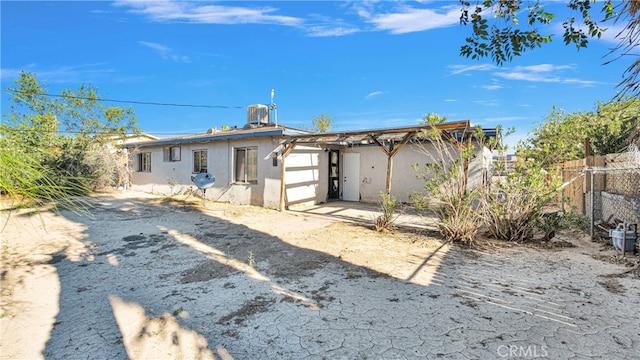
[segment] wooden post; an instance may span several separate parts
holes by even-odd
[[[284,197],[285,191],[285,159],[284,152],[281,158],[280,180],[280,186],[279,207],[279,211],[284,211],[285,205]]]
[[[587,158],[591,156],[591,146],[589,138],[585,138],[584,141],[583,152],[584,150],[584,158]]]
[[[296,144],[296,140],[293,140],[289,145],[283,146],[281,153],[280,186],[279,212],[285,210],[285,161],[287,155],[292,151]]]
[[[416,132],[414,131],[406,134],[398,145],[394,147],[393,143],[390,144],[388,150],[375,136],[371,136],[371,138],[385,154],[387,157],[387,172],[385,190],[386,194],[390,195],[392,175],[393,158],[402,147],[414,136]]]
[[[386,178],[385,193],[390,196],[391,185],[392,173],[393,161],[393,157],[390,155],[388,155],[387,164],[387,171]]]

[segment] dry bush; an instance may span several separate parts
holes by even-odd
[[[470,161],[476,154],[476,146],[470,141],[472,136],[476,139],[475,144],[482,143],[482,129],[470,129],[460,134],[461,138],[456,141],[434,125],[443,124],[446,119],[433,114],[428,114],[422,124],[430,126],[429,130],[419,136],[415,143],[421,153],[425,155],[427,162],[422,165],[416,164],[412,165],[416,171],[416,176],[423,181],[423,190],[429,196],[439,201],[430,207],[439,220],[439,230],[445,240],[458,242],[468,245],[472,244],[482,220],[474,210],[474,202],[478,194],[477,190],[468,188],[467,169]],[[428,204],[423,200],[424,196],[414,193],[411,198],[417,208],[423,207]]]
[[[558,177],[548,173],[536,163],[521,161],[513,170],[505,173],[506,174],[493,182],[491,186],[481,190],[479,198],[480,202],[479,208],[483,223],[490,235],[497,239],[509,241],[525,241],[531,239],[543,222],[544,208],[554,200],[559,184]]]

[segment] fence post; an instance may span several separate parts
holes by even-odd
[[[590,234],[591,240],[594,240],[594,230],[595,226],[594,222],[595,212],[595,206],[594,202],[595,198],[594,193],[594,178],[595,173],[593,169],[591,169],[590,172],[590,186],[591,196],[590,194],[591,199],[590,226]]]
[[[565,187],[563,186],[561,192],[561,212],[564,213],[565,211],[565,205],[564,207],[565,199]],[[564,175],[564,167],[562,167],[561,170],[561,178],[562,184],[564,184],[565,180]]]

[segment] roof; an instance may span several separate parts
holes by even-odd
[[[431,126],[423,126],[346,131],[322,133],[313,133],[303,130],[270,124],[263,126],[252,128],[235,129],[217,132],[214,130],[207,133],[190,135],[146,141],[132,142],[124,146],[129,148],[136,147],[165,146],[192,143],[198,143],[234,139],[241,139],[263,137],[281,137],[284,143],[309,144],[325,144],[344,145],[367,144],[375,142],[405,142],[415,137],[418,133],[430,130]],[[448,122],[433,126],[444,131],[453,139],[461,139],[466,135],[471,134],[476,130],[469,120],[464,121]],[[486,136],[496,136],[496,129],[483,129]]]
[[[136,133],[132,134],[127,134],[123,136],[117,135],[115,135],[111,138],[118,144],[125,144],[135,142],[147,141],[151,140],[155,140],[159,139],[159,138],[150,134],[144,133]]]
[[[278,137],[299,135],[305,133],[310,133],[306,131],[284,126],[276,126],[271,124],[263,126],[252,128],[234,129],[221,131],[211,130],[203,134],[193,134],[175,137],[157,139],[157,140],[131,142],[124,145],[126,148],[160,146],[174,145],[192,143],[197,143],[235,139],[263,137]]]
[[[421,132],[430,130],[430,125],[413,127],[391,128],[336,132],[293,135],[289,137],[291,141],[295,141],[298,144],[339,144],[343,145],[358,144],[366,144],[377,141],[380,142],[402,142],[408,137],[412,138]],[[454,138],[459,139],[466,135],[471,134],[476,130],[469,120],[464,121],[450,122],[434,125],[434,127],[445,131]],[[486,136],[494,137],[497,133],[496,129],[483,129]]]

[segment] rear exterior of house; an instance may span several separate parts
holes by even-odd
[[[258,129],[232,130],[198,136],[165,139],[128,145],[130,164],[130,185],[132,189],[161,194],[182,193],[191,190],[198,190],[190,177],[202,172],[207,172],[215,176],[215,185],[206,192],[207,199],[238,204],[248,204],[275,208],[279,205],[280,191],[281,161],[272,157],[272,151],[277,148],[282,137],[289,130],[285,128],[266,127]],[[315,155],[302,156],[305,164],[317,164],[319,153],[316,148]],[[293,168],[289,181],[295,184],[297,174]]]
[[[430,159],[423,151],[431,151],[428,144],[409,143],[394,153],[391,161],[389,153],[380,147],[384,144],[393,150],[394,140],[388,139],[382,142],[367,140],[372,136],[365,132],[335,133],[335,140],[328,134],[319,135],[262,121],[255,122],[250,120],[243,128],[224,131],[210,130],[205,134],[131,143],[125,145],[129,152],[130,166],[130,188],[152,193],[175,194],[197,189],[190,177],[202,172],[207,172],[215,176],[215,185],[206,191],[206,198],[215,201],[262,206],[272,208],[311,205],[336,200],[374,202],[380,199],[380,193],[388,188],[398,201],[408,202],[410,193],[422,189],[423,182],[417,179],[413,164],[423,164]],[[491,159],[481,148],[469,167],[469,186],[477,186],[483,182]],[[358,134],[357,141],[336,141],[347,137],[355,139]],[[392,171],[387,170],[391,162]]]
[[[352,196],[347,195],[351,201],[375,202],[381,199],[380,193],[384,191],[386,186],[387,156],[375,146],[369,145],[356,147],[346,147],[340,151],[340,157],[344,164],[343,171],[358,171],[358,184],[354,187]],[[390,192],[399,202],[410,202],[409,195],[416,191],[423,190],[424,181],[417,178],[413,164],[417,164],[422,168],[431,158],[423,153],[433,150],[430,144],[423,143],[421,144],[409,144],[400,150],[393,159],[392,174],[390,185]],[[485,183],[491,161],[491,157],[487,153],[487,149],[479,149],[476,156],[469,164],[468,186],[474,188]],[[343,195],[345,190],[349,191],[343,182]]]

